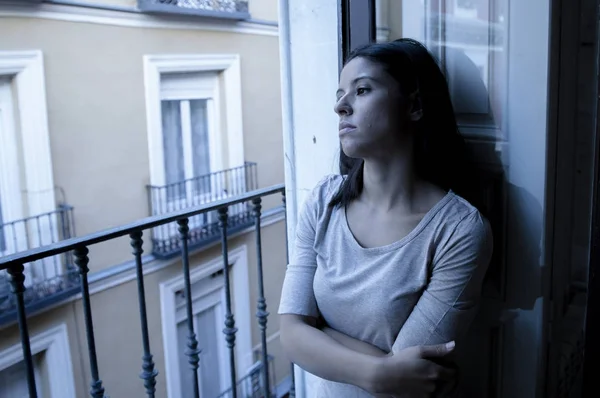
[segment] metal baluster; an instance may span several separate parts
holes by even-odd
[[[13,246],[12,250],[9,250],[13,253],[16,253],[20,251],[26,249],[21,249],[18,245],[17,234],[15,226],[16,222],[11,222],[10,225],[12,230],[13,238]],[[25,231],[28,231],[27,225],[25,220],[24,225],[26,226],[24,227]],[[29,242],[29,237],[28,232],[26,232],[26,236],[27,236],[26,242]]]
[[[104,390],[102,383],[99,377],[95,341],[90,299],[88,279],[88,274],[89,270],[88,266],[89,260],[88,255],[89,251],[87,247],[79,247],[74,250],[75,263],[79,270],[82,290],[82,300],[84,312],[87,339],[92,380],[90,393],[93,398],[104,398]]]
[[[39,246],[43,246],[44,244],[42,237],[42,233],[40,223],[40,217],[42,216],[36,216],[35,218],[36,222],[36,226],[38,238],[38,244]],[[29,247],[28,248],[29,250]]]
[[[189,220],[185,218],[178,221],[182,251],[182,258],[184,278],[184,286],[186,298],[186,306],[188,333],[187,349],[185,353],[189,358],[188,362],[193,373],[194,387],[193,385],[194,398],[200,398],[198,372],[200,351],[198,348],[198,343],[194,329],[194,317],[192,309],[192,300],[190,276],[188,244],[189,234]]]
[[[10,280],[12,288],[12,292],[16,298],[18,322],[24,361],[26,365],[28,389],[30,398],[37,398],[36,384],[34,370],[33,359],[31,351],[29,333],[27,323],[24,299],[23,296],[25,289],[24,280],[25,282],[24,267],[22,264],[10,266],[7,270],[11,277]]]
[[[237,398],[236,370],[235,367],[235,353],[234,351],[237,328],[235,328],[235,324],[234,317],[231,311],[231,297],[229,272],[228,249],[227,235],[228,209],[226,206],[218,209],[219,226],[221,230],[221,243],[224,268],[226,305],[225,326],[223,330],[229,351],[232,394],[232,398]]]
[[[257,166],[258,165],[254,164],[253,169],[253,183],[254,185],[252,189],[258,189],[259,184],[258,181],[258,175]]]
[[[68,208],[66,215],[68,224],[68,236],[64,237],[66,238],[71,238],[76,236],[76,234],[74,222],[72,215],[72,209]],[[69,251],[67,254],[68,258],[69,269],[71,270],[75,270],[74,259],[74,255],[73,251]],[[75,276],[75,272],[71,275]]]
[[[159,226],[160,230],[161,241],[160,246],[163,253],[167,250],[167,242],[170,240],[171,234],[169,234],[170,225],[168,222],[167,224],[163,224]],[[166,203],[168,199],[168,190],[164,187],[158,187],[157,189],[159,193],[158,206],[157,204],[158,213],[159,215],[163,214],[165,209]]]
[[[286,242],[286,267],[289,262],[289,254],[288,247],[289,249],[288,243],[287,216],[286,194],[284,190],[282,193],[282,199],[284,214],[285,224],[285,228],[286,234],[285,232]],[[294,363],[291,363],[290,376],[291,381],[291,385],[289,395],[290,398],[296,398],[295,385],[295,367]]]
[[[271,397],[269,378],[268,356],[267,345],[267,337],[266,333],[268,317],[267,306],[264,294],[263,266],[262,261],[261,223],[261,197],[252,200],[255,223],[256,246],[257,256],[258,284],[258,300],[256,318],[257,316],[261,334],[262,356],[262,368],[264,395],[266,397]]]
[[[54,228],[54,221],[53,223],[54,218],[57,214],[56,212],[52,212],[47,215],[49,222],[50,230],[50,234],[51,238],[49,243],[54,243],[61,239],[58,236],[58,222],[56,228]],[[62,278],[63,274],[61,267],[60,261],[61,255],[52,256],[55,274],[54,278]]]
[[[60,210],[58,214],[57,224],[59,224],[60,228],[60,235],[58,239],[59,241],[63,239],[67,239],[66,226],[65,218],[67,209],[64,205],[60,205]],[[60,257],[60,266],[64,269],[65,277],[63,280],[70,280],[71,275],[69,271],[70,271],[69,264],[68,260],[69,252],[64,252]]]
[[[36,281],[46,281],[48,278],[46,270],[47,258],[45,258],[33,262],[29,264],[29,273],[31,277],[32,284],[30,286],[32,289],[37,284]],[[35,228],[37,232],[37,243],[38,247],[44,245],[42,237],[42,229],[40,225],[40,221],[41,215],[39,215],[34,218],[36,224]],[[38,276],[36,270],[40,270],[42,275]],[[30,242],[27,242],[27,250],[29,250]],[[25,223],[25,227],[27,227],[27,223]]]
[[[156,377],[158,373],[154,367],[153,357],[150,350],[145,293],[143,269],[142,259],[143,247],[143,231],[137,231],[130,234],[131,241],[131,245],[133,249],[132,253],[135,257],[138,289],[138,295],[140,314],[143,347],[144,353],[143,357],[142,372],[139,377],[144,380],[144,385],[146,389],[146,393],[149,398],[155,398],[155,393]]]
[[[172,195],[173,191],[173,187],[171,183],[171,185],[165,185],[165,194],[163,202],[163,210],[162,215],[169,212],[168,204],[171,199],[169,195]],[[173,239],[171,239],[170,226],[172,224],[164,224],[165,227],[168,227],[165,232],[167,238],[165,246],[165,250],[172,251],[173,247]]]

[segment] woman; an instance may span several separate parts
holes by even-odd
[[[321,379],[314,397],[343,398],[382,396],[424,397],[449,395],[440,391],[455,378],[454,370],[443,365],[454,349],[454,341],[465,333],[475,313],[483,280],[492,252],[492,236],[488,223],[476,208],[460,195],[468,189],[470,169],[464,155],[464,145],[458,132],[446,81],[435,60],[421,44],[413,40],[403,39],[390,43],[368,45],[357,50],[350,56],[341,73],[335,111],[340,117],[339,134],[342,149],[341,164],[349,169],[345,176],[331,175],[321,180],[306,200],[299,218],[295,246],[285,277],[279,311],[281,315],[281,340],[284,350],[293,362]]]

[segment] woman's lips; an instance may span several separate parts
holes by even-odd
[[[341,136],[350,133],[356,129],[356,126],[346,122],[341,122],[339,125],[339,135]]]

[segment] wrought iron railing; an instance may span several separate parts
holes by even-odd
[[[248,19],[250,16],[248,6],[248,0],[138,0],[138,7],[141,11],[159,13],[188,14],[200,16],[240,20]]]
[[[265,398],[265,390],[263,374],[263,362],[258,360],[251,368],[243,378],[238,381],[236,385],[237,395],[240,398]],[[270,377],[270,385],[273,386],[276,380],[275,371],[273,364],[273,357],[269,355],[268,358],[268,363],[269,369],[268,373]],[[233,393],[233,388],[230,388],[220,394],[217,398],[231,398]],[[270,397],[276,397],[276,392],[272,389]]]
[[[285,208],[285,187],[281,184],[245,193],[235,197],[172,212],[168,214],[153,216],[125,225],[77,238],[72,238],[46,246],[10,255],[0,258],[0,271],[7,270],[11,277],[10,282],[17,311],[22,350],[27,372],[27,384],[30,398],[38,398],[30,341],[25,299],[27,288],[26,264],[73,252],[74,262],[78,272],[82,296],[82,308],[86,333],[91,384],[90,396],[94,398],[105,398],[105,391],[98,366],[97,351],[88,278],[89,247],[129,235],[136,267],[141,332],[143,353],[141,378],[148,398],[155,398],[157,374],[150,345],[144,282],[142,251],[144,232],[165,224],[176,223],[178,227],[181,250],[182,268],[184,280],[188,334],[186,354],[190,365],[189,371],[193,376],[193,385],[189,386],[195,398],[199,397],[198,371],[199,363],[198,341],[194,330],[193,317],[189,256],[189,218],[217,210],[221,241],[223,271],[228,269],[228,221],[229,209],[241,204],[251,203],[252,207],[256,241],[258,295],[256,315],[261,339],[261,363],[268,363],[267,339],[266,334],[268,315],[264,292],[261,229],[262,197],[279,194],[283,196]],[[231,303],[231,284],[229,272],[224,272],[225,318],[223,333],[227,344],[231,386],[237,386],[235,346],[237,332]],[[273,389],[268,366],[262,366],[261,370],[263,397],[271,397]],[[231,392],[231,398],[243,398],[235,387]],[[293,371],[290,396],[294,396]]]
[[[24,264],[25,285],[26,289],[23,298],[29,313],[38,311],[79,292],[79,284],[78,275],[70,251],[29,262]],[[0,257],[6,256],[38,247],[52,244],[74,236],[73,207],[62,204],[57,210],[27,218],[0,224]],[[7,272],[3,270],[0,273],[0,325],[16,320],[17,310],[17,305],[10,291],[9,278]]]
[[[220,171],[162,186],[148,186],[151,215],[162,215],[200,205],[240,195],[258,188],[257,173],[257,163],[247,162],[242,166]],[[189,249],[195,249],[218,240],[220,236],[217,211],[212,211],[199,214],[189,218],[189,234],[188,245]],[[153,254],[158,258],[166,258],[177,254],[181,248],[178,229],[176,225],[163,224],[152,229],[152,240]],[[249,203],[241,203],[230,207],[227,226],[230,233],[234,233],[253,225],[252,209]]]

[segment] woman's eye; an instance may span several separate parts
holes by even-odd
[[[361,95],[367,92],[368,90],[368,88],[358,88],[357,90],[357,94],[360,95]]]

